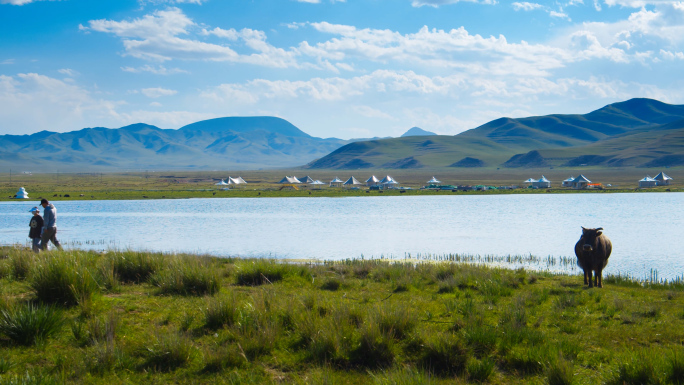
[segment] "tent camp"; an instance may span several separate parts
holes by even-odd
[[[325,183],[319,180],[315,180],[309,183],[310,184],[314,186],[326,185],[325,184]]]
[[[298,178],[298,180],[299,180],[303,183],[311,184],[311,183],[315,181],[309,176],[306,176],[302,178]]]
[[[437,180],[434,176],[428,181],[426,182],[429,184],[441,184],[441,181]]]
[[[343,181],[337,177],[335,177],[332,181],[331,179],[329,186],[332,187],[342,187]]]
[[[230,184],[228,183],[227,183],[223,180],[218,181],[220,182],[215,183],[215,185],[224,186]]]
[[[382,184],[398,184],[398,182],[394,180],[391,176],[387,175],[386,177],[382,179],[379,183]]]
[[[344,181],[344,186],[362,185],[362,183],[352,176],[345,182]]]
[[[381,181],[373,175],[365,182],[368,187],[375,186]]]
[[[575,178],[576,177],[572,176],[570,178],[563,180],[562,185],[562,187],[572,187],[572,184]]]
[[[658,186],[664,186],[669,185],[673,178],[670,177],[662,172],[661,172],[652,179],[656,180]]]
[[[643,188],[656,187],[657,183],[656,179],[653,178],[648,175],[647,176],[640,180],[639,180],[638,184],[639,188]]]
[[[301,180],[300,182],[295,176],[286,176],[278,183],[283,184],[301,184]]]

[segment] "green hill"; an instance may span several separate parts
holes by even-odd
[[[311,168],[365,168],[450,167],[538,167],[561,166],[569,167],[593,165],[602,166],[669,166],[684,165],[684,105],[672,105],[649,99],[633,99],[609,105],[584,115],[553,115],[522,118],[501,118],[454,136],[409,137],[385,139],[349,144],[308,165]]]

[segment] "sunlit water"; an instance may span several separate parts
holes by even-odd
[[[497,255],[532,255],[544,258],[574,257],[573,247],[580,235],[581,227],[602,227],[613,243],[613,251],[606,272],[629,274],[638,278],[647,277],[652,269],[657,269],[660,278],[672,278],[684,275],[684,241],[682,234],[684,219],[684,193],[640,193],[636,194],[541,194],[524,195],[330,198],[270,198],[55,202],[58,212],[58,238],[70,247],[102,249],[112,248],[176,252],[194,252],[225,256],[264,257],[308,259],[384,258],[424,257],[450,254]],[[0,202],[0,243],[26,243],[30,216],[29,209],[38,202]],[[559,266],[542,265],[536,268],[573,271],[575,265]]]

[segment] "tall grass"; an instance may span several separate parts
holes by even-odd
[[[239,311],[236,304],[236,300],[234,296],[212,299],[204,310],[204,327],[211,330],[216,330],[226,326],[232,326],[238,319],[239,315]]]
[[[463,373],[466,368],[466,364],[469,356],[463,343],[454,333],[440,333],[431,337],[425,344],[420,357],[419,364],[427,371],[441,376],[459,374]]]
[[[112,265],[115,274],[123,283],[138,282],[147,282],[150,276],[162,268],[164,264],[165,258],[164,254],[132,251],[117,251],[108,253],[107,257]]]
[[[0,311],[0,334],[2,334],[16,343],[23,345],[30,345],[41,344],[60,331],[64,321],[61,312],[52,306],[43,306],[28,303],[15,305],[11,308]]]
[[[161,294],[195,295],[200,296],[208,294],[213,295],[219,291],[221,278],[216,268],[199,259],[179,258],[175,258],[168,266],[152,274],[149,278],[149,282],[154,286],[158,287]]]
[[[48,256],[43,256],[35,262],[34,268],[29,281],[29,285],[34,291],[37,299],[43,302],[70,306],[89,301],[93,294],[99,292],[99,286],[92,272],[94,268],[83,254],[75,253],[60,252],[52,253]]]
[[[144,366],[156,371],[169,372],[187,365],[191,361],[195,348],[191,340],[187,335],[178,333],[170,333],[157,336],[154,344],[147,346],[146,353],[146,360]]]
[[[293,264],[282,263],[277,261],[260,259],[262,260],[253,260],[237,265],[236,278],[237,285],[257,286],[263,284],[274,283],[281,280],[287,275],[296,276],[303,276],[309,273],[304,266]]]

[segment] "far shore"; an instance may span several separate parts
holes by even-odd
[[[559,170],[555,169],[465,169],[371,170],[307,170],[203,171],[191,172],[187,171],[96,173],[46,173],[42,174],[25,172],[0,174],[0,201],[25,201],[13,198],[21,186],[28,192],[30,201],[46,198],[54,201],[77,200],[130,200],[208,198],[336,197],[469,195],[592,193],[677,192],[684,190],[678,184],[680,169],[668,169],[666,173],[674,178],[672,185],[652,188],[638,188],[638,180],[647,175],[655,175],[658,170],[642,169],[623,169],[590,168],[586,169]],[[404,189],[369,190],[365,184],[353,187],[329,187],[329,181],[337,177],[344,181],[352,176],[364,183],[373,174],[379,179],[389,175],[399,182],[396,186]],[[594,182],[603,184],[601,188],[579,190],[561,187],[561,182],[568,177],[583,174]],[[299,177],[310,176],[325,183],[320,187],[305,184],[287,185],[277,184],[283,177],[293,175]],[[466,191],[447,189],[422,189],[433,176],[439,179],[442,185],[459,186],[480,186],[480,190]],[[552,182],[552,188],[529,189],[524,181],[530,178],[539,178],[543,175]],[[229,178],[241,176],[248,182],[244,185],[215,185],[222,180]]]

